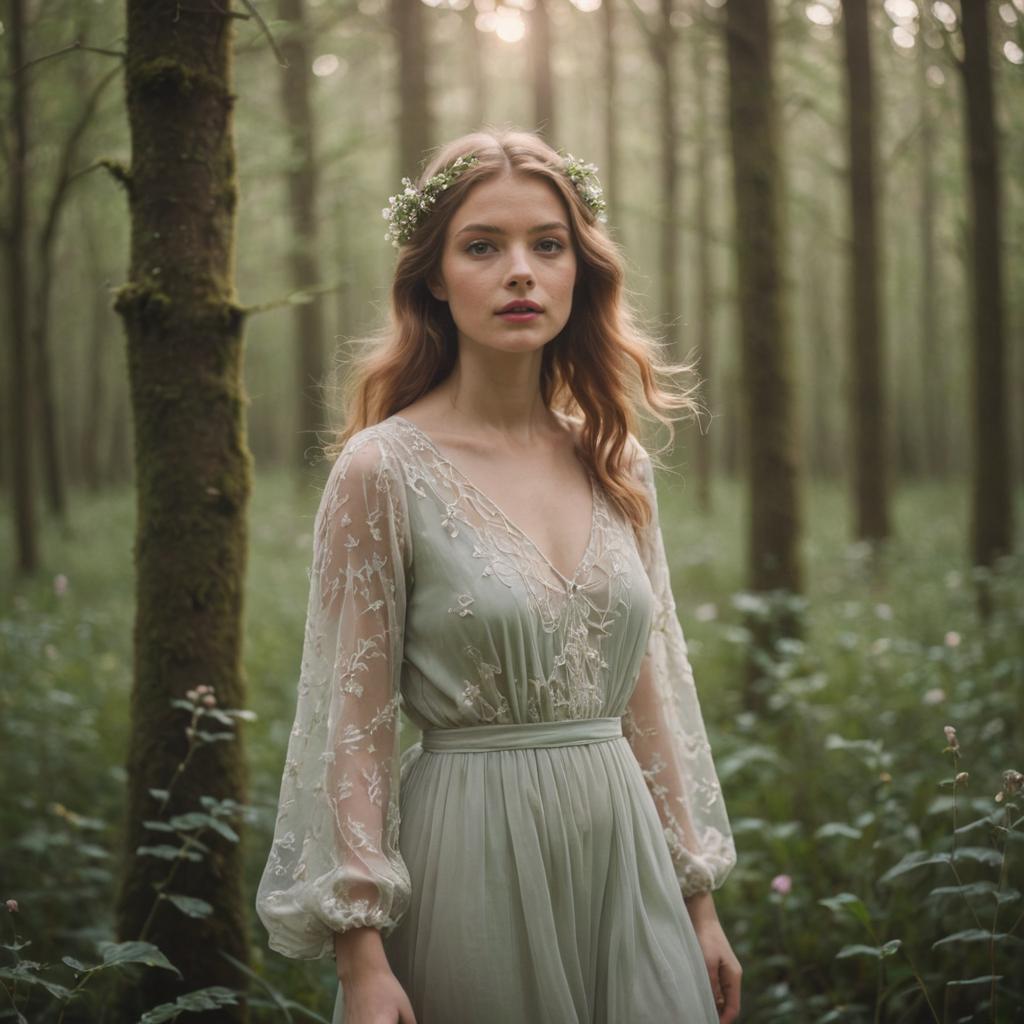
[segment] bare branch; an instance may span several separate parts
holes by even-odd
[[[55,57],[78,50],[97,53],[118,58],[122,60],[127,56],[124,51],[111,50],[98,47],[94,47],[84,44],[80,40],[76,40],[70,44],[60,49],[33,59],[27,62],[19,68],[7,73],[7,78],[23,72],[34,65]]]
[[[312,301],[316,296],[336,291],[348,281],[348,277],[342,277],[332,284],[310,286],[299,288],[283,298],[252,306],[243,307],[242,312],[244,316],[270,311],[284,306],[304,304]]]

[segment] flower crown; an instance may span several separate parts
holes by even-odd
[[[408,241],[426,214],[432,210],[437,199],[464,171],[478,162],[479,157],[471,152],[457,159],[447,168],[434,175],[419,190],[407,176],[401,179],[403,191],[389,198],[389,205],[381,211],[383,218],[389,222],[385,237],[396,248]],[[562,159],[561,168],[575,187],[577,192],[599,221],[606,222],[606,206],[601,185],[597,177],[597,167],[592,163],[583,162],[567,152],[559,150],[559,155]]]

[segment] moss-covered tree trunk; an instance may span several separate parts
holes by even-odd
[[[1013,540],[1012,468],[1010,454],[1010,427],[1008,411],[1008,368],[1004,340],[1001,234],[1001,206],[987,2],[978,0],[961,5],[964,56],[962,68],[966,100],[967,153],[969,162],[973,336],[973,410],[972,560],[976,566],[992,566],[999,556],[1012,552]],[[981,588],[981,611],[988,611],[986,590]]]
[[[777,144],[777,120],[773,66],[773,34],[768,0],[728,0],[725,13],[729,76],[729,120],[733,167],[745,428],[744,432],[749,478],[748,587],[763,598],[747,619],[754,640],[748,665],[745,705],[753,710],[764,710],[766,695],[759,655],[771,654],[776,638],[800,633],[800,622],[792,596],[803,588],[799,546],[802,519],[799,501],[799,466],[784,288]]]
[[[158,817],[159,802],[149,790],[174,787],[163,817],[207,810],[200,797],[244,802],[247,795],[242,738],[199,744],[180,778],[175,773],[189,751],[189,713],[170,704],[201,683],[213,687],[220,707],[243,708],[245,693],[240,661],[251,466],[245,431],[242,349],[243,316],[234,287],[234,239],[237,196],[231,86],[232,20],[217,0],[195,0],[185,7],[172,0],[127,0],[126,89],[132,160],[127,177],[131,222],[130,280],[120,288],[115,304],[125,326],[134,428],[137,522],[135,542],[136,604],[125,857],[117,907],[118,939],[154,941],[184,976],[181,980],[167,970],[145,969],[138,985],[119,994],[116,1020],[136,1024],[140,1010],[210,984],[245,989],[245,978],[220,953],[247,961],[247,914],[240,844],[208,828],[199,837],[206,847],[200,861],[178,861],[169,892],[202,899],[213,907],[208,916],[191,918],[163,899],[149,916],[171,863],[137,853],[137,847],[178,842],[172,833],[149,831],[142,822]],[[245,1003],[217,1010],[217,1021],[248,1020]],[[205,720],[200,727],[209,732],[230,731],[230,726]]]
[[[407,176],[415,180],[428,149],[436,142],[428,68],[428,55],[430,51],[428,32],[429,21],[422,3],[405,0],[391,0],[391,20],[397,49],[399,106],[398,124],[399,152],[399,171],[395,177],[396,187],[401,177]]]
[[[7,292],[7,332],[9,349],[8,386],[9,419],[15,562],[15,570],[26,575],[37,570],[38,556],[32,460],[32,397],[27,290],[27,141],[28,73],[21,70],[25,63],[25,0],[9,0],[6,30],[11,73],[8,174],[8,215],[5,229]]]
[[[320,259],[317,209],[319,190],[316,155],[316,132],[310,96],[311,58],[304,0],[278,0],[279,16],[286,25],[279,46],[289,65],[281,70],[281,95],[290,147],[289,157],[285,173],[292,228],[289,243],[289,260],[293,287],[297,290],[317,284],[320,279]],[[296,394],[298,398],[297,437],[294,453],[295,464],[300,470],[308,466],[307,449],[317,444],[317,431],[326,425],[320,392],[325,368],[324,343],[324,307],[322,298],[314,297],[312,301],[300,303],[294,307],[293,319],[295,334]]]
[[[850,272],[850,325],[848,419],[850,430],[855,539],[875,542],[886,539],[890,534],[888,484],[888,440],[885,383],[882,300],[878,284],[881,253],[878,228],[879,212],[876,196],[876,166],[874,91],[871,70],[869,18],[867,0],[842,0],[848,106],[849,202],[852,245]]]

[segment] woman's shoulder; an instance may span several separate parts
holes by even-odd
[[[389,418],[354,431],[328,458],[332,460],[328,476],[329,481],[338,481],[342,479],[380,480],[389,476],[400,478],[401,459],[396,447],[396,423]]]

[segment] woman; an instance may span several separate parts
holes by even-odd
[[[736,854],[675,609],[659,523],[651,458],[634,436],[633,391],[672,429],[662,410],[693,407],[688,391],[667,386],[686,367],[663,365],[624,304],[622,258],[600,225],[604,207],[594,169],[526,132],[484,132],[453,140],[383,211],[399,253],[392,291],[392,323],[349,375],[350,415],[316,516],[309,605],[296,715],[286,759],[275,836],[256,902],[273,950],[300,959],[335,953],[340,979],[335,1024],[698,1024],[733,1021],[739,1009],[740,968],[717,919],[711,894],[732,870]],[[399,706],[422,731],[422,741],[400,755]]]

